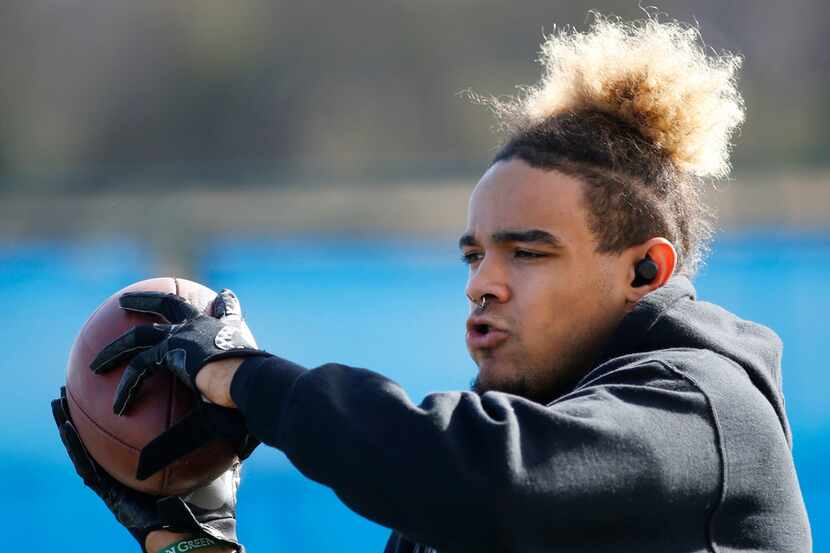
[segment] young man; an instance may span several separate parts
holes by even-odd
[[[694,29],[652,20],[631,24],[598,18],[588,32],[561,31],[543,44],[545,74],[539,85],[509,104],[495,104],[509,133],[503,146],[473,192],[461,248],[470,270],[466,294],[471,302],[466,344],[479,369],[473,392],[431,394],[416,406],[396,383],[368,370],[330,364],[310,370],[254,348],[235,295],[223,290],[216,318],[191,313],[177,297],[142,294],[122,298],[123,308],[162,313],[173,325],[158,325],[154,337],[136,345],[135,333],[105,349],[91,367],[101,373],[143,348],[126,372],[113,409],[126,414],[144,374],[164,366],[213,403],[242,412],[249,432],[264,444],[281,449],[303,474],[330,487],[354,511],[393,530],[386,553],[586,551],[691,552],[752,550],[804,552],[810,549],[809,528],[791,454],[791,439],[780,388],[780,341],[772,331],[697,299],[691,281],[709,234],[698,192],[702,178],[727,174],[729,138],[743,118],[742,102],[733,82],[738,60],[732,56],[706,57]],[[62,436],[79,471],[149,552],[182,539],[190,550],[204,545],[227,551],[235,549],[235,470],[197,494],[155,503],[112,482],[84,453],[60,400],[53,404]]]

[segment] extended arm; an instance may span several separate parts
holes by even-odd
[[[309,370],[247,346],[240,310],[226,310],[219,323],[210,317],[195,317],[182,326],[163,328],[166,337],[145,355],[218,404],[238,407],[250,432],[266,444],[281,449],[303,474],[330,487],[353,510],[418,542],[448,553],[459,551],[538,551],[590,545],[597,539],[618,549],[627,541],[642,550],[668,551],[676,541],[705,545],[710,513],[718,506],[721,460],[711,411],[700,389],[660,361],[630,361],[627,365],[609,366],[575,391],[546,406],[508,394],[489,392],[481,396],[470,392],[432,394],[416,406],[397,384],[372,371],[331,364]],[[171,302],[171,297],[140,297],[129,301]],[[240,366],[239,360],[214,365],[218,360],[249,356]]]
[[[240,408],[252,433],[265,443],[282,450],[304,475],[328,486],[353,510],[414,540],[447,551],[531,550],[558,545],[589,529],[606,528],[612,532],[649,526],[662,535],[674,524],[649,508],[685,490],[698,490],[688,503],[690,516],[700,518],[700,529],[712,497],[706,490],[717,490],[717,482],[693,469],[718,463],[704,398],[680,384],[637,386],[637,377],[652,382],[659,366],[622,377],[623,384],[607,378],[548,407],[500,392],[479,395],[469,392],[430,394],[419,406],[412,403],[399,385],[371,371],[332,364],[309,370],[274,357],[247,360],[237,368],[228,363],[223,372],[231,400]],[[689,440],[700,444],[693,456],[680,463],[666,460],[679,451],[690,451]],[[217,366],[214,394],[221,380]]]

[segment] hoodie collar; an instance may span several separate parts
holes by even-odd
[[[595,368],[616,357],[666,347],[691,347],[708,349],[733,361],[745,371],[753,384],[767,399],[776,412],[788,443],[791,443],[791,434],[785,413],[781,391],[780,370],[781,340],[773,331],[759,324],[743,320],[720,307],[706,302],[696,302],[696,290],[686,276],[674,276],[663,286],[643,297],[628,314],[623,317],[617,329],[608,341],[594,364]],[[594,371],[589,371],[579,382],[584,381]]]
[[[630,312],[623,317],[617,329],[607,343],[594,366],[597,366],[613,358],[640,351],[640,346],[649,331],[672,305],[683,299],[695,300],[696,290],[687,276],[675,275],[668,280],[663,286],[642,297]]]

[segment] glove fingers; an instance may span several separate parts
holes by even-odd
[[[94,461],[89,455],[78,434],[70,418],[65,387],[61,387],[61,398],[52,400],[51,405],[53,415],[63,444],[74,466],[76,471],[86,484],[96,490],[101,478]]]
[[[242,320],[242,312],[239,300],[233,291],[229,289],[221,289],[213,303],[213,317],[224,319],[238,320]]]
[[[245,440],[251,436],[247,433],[243,417],[237,410],[204,403],[170,428],[155,438],[141,450],[136,477],[142,481],[182,457],[215,439],[220,438],[234,443],[239,455],[248,456],[259,443],[256,439]]]
[[[88,486],[99,492],[101,487],[106,486],[112,490],[116,488],[126,489],[111,478],[91,456],[82,441],[69,415],[65,387],[61,387],[61,398],[52,400],[51,404],[54,418],[57,424],[61,439],[76,470]],[[129,490],[128,492],[139,497],[140,493]]]
[[[200,406],[150,442],[141,449],[136,474],[137,480],[144,480],[175,461],[209,442],[215,438],[212,427],[203,419]]]
[[[60,397],[51,401],[52,414],[59,429],[64,422],[70,421],[68,406],[66,399],[66,390],[63,385],[60,389]]]
[[[116,390],[113,406],[113,412],[120,416],[125,416],[131,401],[138,392],[143,381],[154,369],[159,352],[157,348],[152,348],[141,353],[136,356],[125,369],[121,379]]]
[[[153,325],[140,325],[128,331],[103,348],[93,360],[90,365],[91,370],[96,374],[106,373],[133,356],[138,352],[154,346],[169,335],[173,325],[151,324]]]
[[[241,304],[238,298],[232,290],[228,289],[222,289],[219,293],[213,304],[213,316],[229,322],[235,320],[234,326],[238,328],[238,332],[243,341],[248,347],[257,348],[257,343],[246,323],[244,322],[242,314]]]
[[[77,473],[83,480],[85,484],[97,492],[100,484],[100,477],[93,461],[89,455],[78,434],[73,424],[69,420],[59,426],[60,437]]]
[[[145,313],[150,313],[162,316],[170,323],[177,324],[200,315],[200,311],[179,295],[160,292],[128,292],[120,296],[119,301],[121,307],[126,310]]]

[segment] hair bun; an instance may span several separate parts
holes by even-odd
[[[725,177],[729,172],[730,139],[744,119],[744,104],[736,85],[736,73],[741,64],[741,57],[728,53],[707,55],[697,28],[674,22],[659,22],[653,16],[641,21],[629,23],[595,14],[587,33],[564,29],[556,31],[543,41],[540,61],[545,68],[541,81],[510,103],[496,102],[496,108],[506,119],[531,125],[565,112],[598,111],[617,117],[635,128],[669,158],[679,170],[701,177]]]

